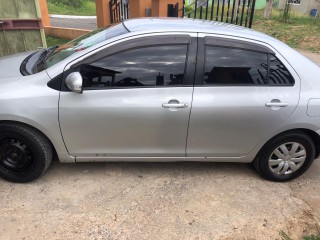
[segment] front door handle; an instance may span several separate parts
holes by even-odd
[[[167,108],[170,111],[177,111],[179,109],[183,108],[187,108],[188,106],[188,104],[186,103],[181,103],[177,100],[176,99],[172,99],[167,102],[169,103],[163,103],[162,106],[163,108]]]
[[[283,102],[269,102],[264,104],[266,105],[264,106],[269,107],[286,107],[290,104]]]
[[[186,103],[166,103],[162,104],[162,107],[165,108],[184,108],[188,107],[188,104]]]

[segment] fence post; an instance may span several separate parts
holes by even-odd
[[[252,26],[253,19],[255,8],[255,6],[256,0],[253,0],[252,7],[251,8],[251,12],[249,24],[249,28],[253,27]]]
[[[97,24],[99,28],[102,27],[106,27],[110,25],[111,23],[110,13],[110,9],[109,0],[96,0],[96,8],[97,20]]]

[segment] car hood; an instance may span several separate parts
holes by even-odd
[[[19,77],[23,76],[20,70],[21,63],[22,63],[24,59],[34,52],[35,51],[27,52],[26,52],[8,56],[2,57],[0,57],[0,82],[1,80],[1,79],[5,79],[10,78]]]

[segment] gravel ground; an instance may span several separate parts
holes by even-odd
[[[320,162],[318,158],[308,172],[298,179],[287,183],[275,183],[261,180],[251,166],[246,164],[214,163],[100,163],[66,164],[54,163],[43,177],[32,183],[26,184],[13,184],[0,179],[0,239],[144,239],[280,239],[279,232],[284,231],[293,239],[299,239],[303,234],[320,234]],[[320,62],[320,56],[303,52],[316,61]]]

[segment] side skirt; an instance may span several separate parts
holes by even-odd
[[[218,157],[76,157],[76,162],[170,162],[189,161],[210,162],[237,162],[248,163],[252,161],[252,159],[250,160],[249,158],[249,160],[244,157],[230,157],[226,158]]]

